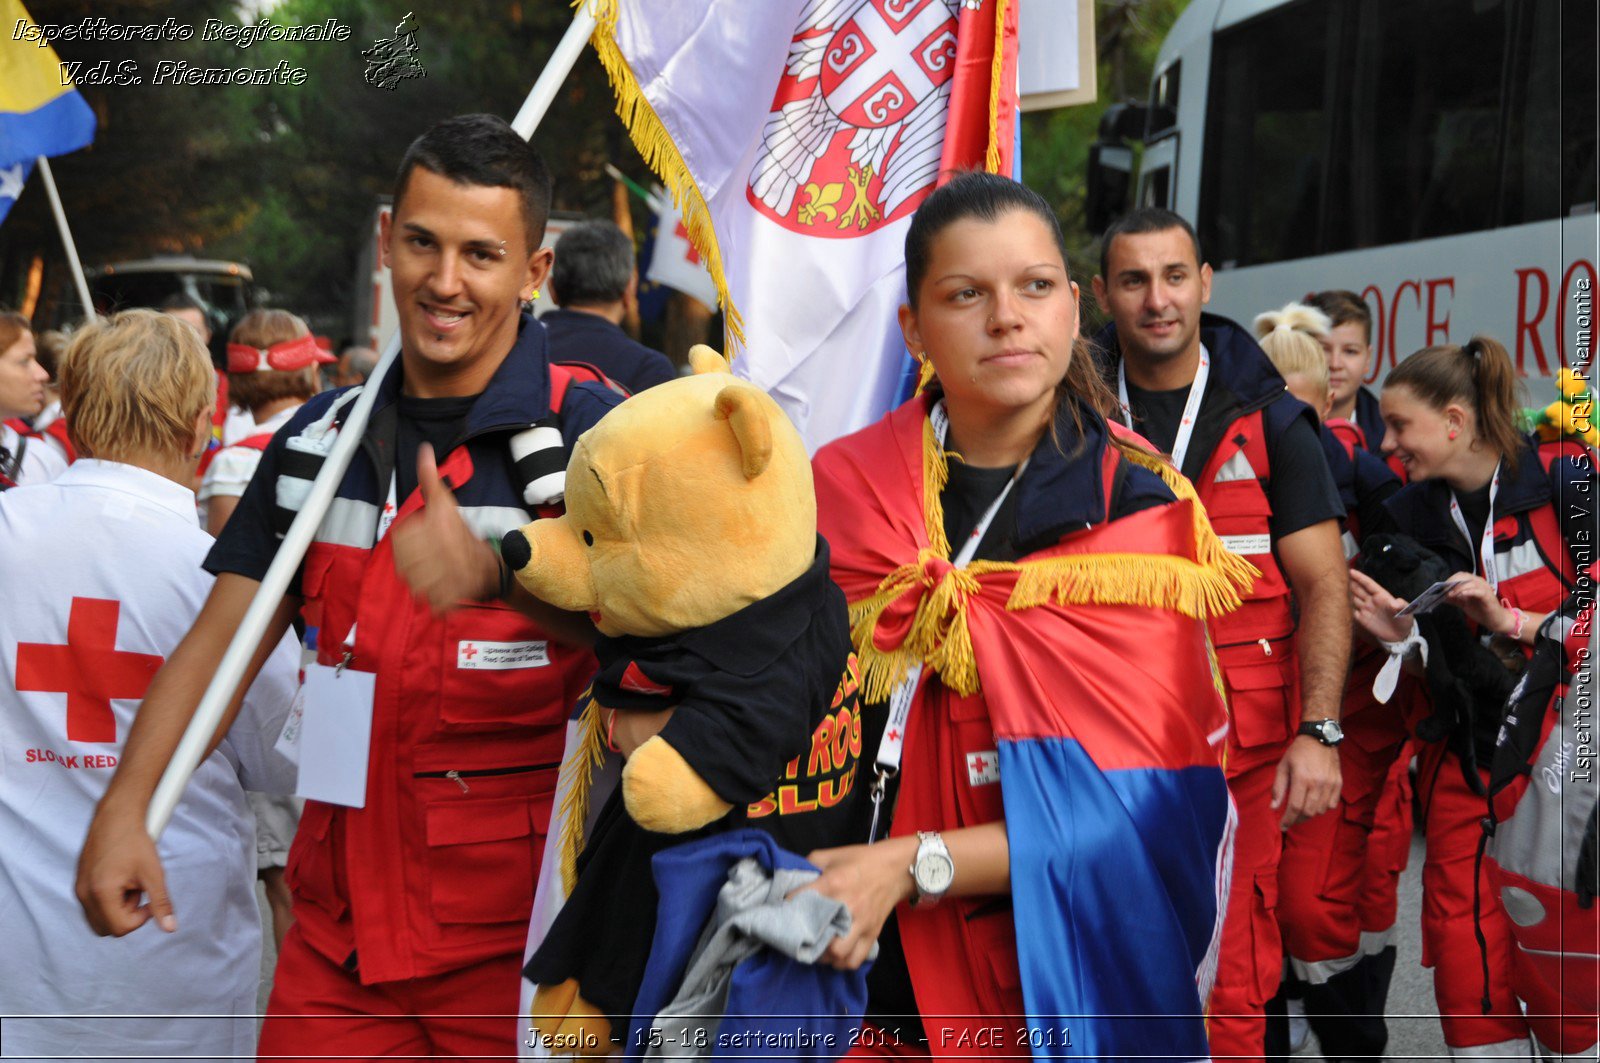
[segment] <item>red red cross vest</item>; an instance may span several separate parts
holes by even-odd
[[[1558,488],[1553,485],[1554,501],[1532,509],[1495,516],[1493,533],[1496,571],[1499,578],[1498,592],[1503,599],[1526,612],[1547,612],[1559,606],[1576,584],[1578,573],[1566,541],[1556,507],[1561,504]],[[1577,457],[1589,461],[1587,449],[1575,442],[1565,441],[1541,444],[1538,448],[1539,467],[1548,473],[1555,461],[1563,457]]]
[[[1278,757],[1297,729],[1302,711],[1291,590],[1272,550],[1270,527],[1271,508],[1266,486],[1270,481],[1270,466],[1260,410],[1238,417],[1227,427],[1195,485],[1213,526],[1227,548],[1249,560],[1261,573],[1236,612],[1209,620],[1210,631],[1227,686],[1231,715],[1226,768],[1231,776]]]
[[[353,624],[358,629],[350,668],[377,673],[366,804],[357,810],[309,800],[289,857],[287,880],[294,894],[296,918],[310,945],[335,962],[352,963],[364,984],[436,975],[523,949],[563,746],[567,714],[596,670],[592,653],[562,646],[520,613],[496,601],[463,604],[440,618],[416,601],[394,570],[390,537],[373,542],[378,513],[385,500],[376,490],[369,499],[336,498],[306,554],[302,579],[305,617],[317,630],[318,663],[337,665]],[[479,531],[520,511],[466,505],[474,471],[469,442],[447,454],[438,468],[462,499],[462,517]],[[552,364],[550,409],[558,412],[572,374]],[[422,506],[416,491],[399,507],[399,520]],[[557,515],[560,507],[541,507],[540,516]]]

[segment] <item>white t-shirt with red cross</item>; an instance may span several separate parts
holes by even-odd
[[[179,929],[169,936],[151,923],[120,939],[99,938],[89,928],[73,893],[76,863],[91,816],[116,767],[142,696],[155,672],[191,627],[214,580],[200,566],[213,540],[195,525],[193,492],[154,473],[125,464],[84,459],[50,483],[0,493],[0,839],[0,1001],[6,1058],[33,1056],[247,1057],[254,1053],[261,928],[254,892],[256,841],[243,790],[291,791],[295,766],[273,750],[298,686],[296,642],[288,635],[267,661],[226,738],[200,765],[159,844]],[[158,1018],[89,1018],[96,1015],[167,1016]]]

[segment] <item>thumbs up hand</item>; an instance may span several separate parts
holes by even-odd
[[[442,614],[468,600],[484,600],[494,595],[499,586],[499,563],[490,545],[475,535],[462,518],[450,486],[440,477],[431,446],[425,443],[418,449],[417,480],[424,507],[395,522],[389,533],[396,571],[418,598],[426,602],[436,614]]]

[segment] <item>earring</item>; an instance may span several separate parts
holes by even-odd
[[[1458,434],[1456,430],[1453,429],[1448,432],[1448,439],[1452,441],[1456,439]]]
[[[538,288],[534,288],[530,297],[529,302],[538,300],[540,293]]]

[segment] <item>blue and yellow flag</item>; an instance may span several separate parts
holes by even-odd
[[[92,142],[96,124],[94,113],[75,88],[53,49],[33,37],[24,27],[34,24],[20,0],[0,0],[0,222],[21,192],[36,157],[60,155],[82,148]]]

